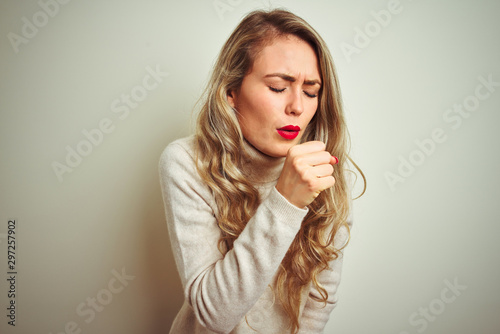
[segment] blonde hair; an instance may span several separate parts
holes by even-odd
[[[218,246],[222,253],[229,251],[260,203],[258,190],[246,179],[241,170],[241,149],[244,139],[236,116],[227,99],[228,91],[239,89],[244,77],[250,70],[257,53],[276,38],[289,35],[293,35],[309,43],[316,53],[323,86],[319,93],[318,109],[304,133],[302,141],[320,140],[326,144],[326,150],[340,159],[334,171],[335,186],[324,191],[308,206],[309,210],[300,229],[282,262],[277,277],[275,291],[289,319],[292,333],[297,332],[299,327],[299,313],[302,291],[310,282],[322,296],[318,299],[326,304],[328,293],[317,281],[318,274],[327,268],[330,261],[337,258],[344,245],[337,249],[333,242],[335,235],[340,228],[347,225],[350,201],[350,192],[345,173],[348,169],[348,160],[354,165],[365,179],[363,174],[348,155],[349,137],[344,118],[339,86],[332,58],[325,43],[316,31],[304,20],[285,10],[277,9],[270,11],[254,11],[247,15],[228,38],[219,55],[202,99],[203,103],[197,120],[196,139],[197,170],[212,192],[217,206],[216,219],[222,234]]]

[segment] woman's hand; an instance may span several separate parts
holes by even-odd
[[[320,141],[310,141],[293,147],[289,149],[284,165],[283,169],[276,185],[276,189],[292,204],[300,208],[303,208],[310,204],[322,191],[333,186],[335,182],[333,175],[333,165],[338,162],[337,158],[325,151],[326,145]]]

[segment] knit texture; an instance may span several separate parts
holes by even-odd
[[[275,158],[264,155],[246,142],[243,148],[244,158],[243,174],[258,188],[262,202],[235,242],[232,249],[223,256],[216,247],[221,234],[214,215],[217,210],[213,196],[196,171],[194,156],[194,136],[177,140],[168,145],[161,155],[159,165],[160,180],[168,229],[173,253],[184,291],[185,301],[170,330],[174,334],[223,333],[282,334],[287,333],[288,319],[272,289],[279,266],[296,235],[308,210],[294,206],[276,190],[275,186],[284,162],[284,158]],[[320,273],[319,282],[330,293],[326,306],[313,300],[310,296],[321,296],[310,284],[302,296],[300,323],[300,333],[322,333],[330,314],[337,302],[337,288],[340,282],[342,255],[330,263],[330,269]],[[347,241],[347,229],[342,229],[336,235],[335,242],[338,248]]]

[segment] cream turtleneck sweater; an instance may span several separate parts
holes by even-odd
[[[274,158],[263,154],[245,142],[243,172],[259,191],[262,203],[235,242],[233,248],[223,256],[217,248],[220,231],[214,216],[217,209],[211,193],[196,171],[194,159],[194,136],[177,140],[168,145],[161,155],[159,165],[160,179],[168,229],[175,260],[184,290],[185,302],[176,317],[170,332],[176,334],[229,333],[242,334],[246,333],[277,334],[289,333],[287,318],[279,302],[275,298],[271,287],[280,264],[299,229],[307,211],[291,204],[276,190],[275,186],[284,162],[284,158]],[[321,296],[312,286],[304,290],[301,306],[300,333],[322,333],[330,314],[337,302],[337,288],[340,281],[342,255],[330,264],[330,270],[323,271],[319,276],[319,281],[329,293],[327,305],[314,301],[310,296]],[[347,234],[344,228],[336,234],[335,242],[338,248],[346,242]]]

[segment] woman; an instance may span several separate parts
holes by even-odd
[[[177,140],[167,146],[161,156],[159,168],[169,234],[177,266],[184,289],[185,301],[174,322],[170,333],[321,333],[337,300],[336,294],[341,272],[342,250],[349,238],[349,212],[350,194],[346,179],[348,138],[334,66],[324,41],[304,20],[285,10],[274,10],[269,12],[255,11],[246,16],[228,39],[220,53],[205,93],[194,136]]]

